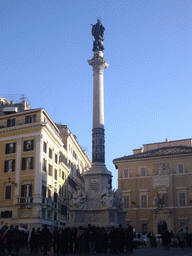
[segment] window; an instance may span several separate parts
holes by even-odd
[[[142,223],[142,234],[147,234],[147,224],[146,223]]]
[[[6,186],[5,189],[5,199],[11,199],[11,186]]]
[[[30,116],[26,116],[25,119],[25,124],[33,123],[36,122],[36,115],[28,115]]]
[[[22,158],[22,170],[29,170],[33,169],[33,157],[25,157],[27,158]]]
[[[1,211],[1,218],[12,218],[12,211]]]
[[[62,178],[64,181],[64,172],[62,170]]]
[[[59,185],[59,195],[62,195],[62,188],[60,184]]]
[[[61,214],[65,216],[67,216],[67,207],[65,205],[61,204]]]
[[[48,172],[49,176],[52,176],[53,174],[53,166],[49,164],[49,168]]]
[[[184,173],[184,165],[185,164],[181,163],[180,164],[179,163],[177,167],[178,171],[178,174],[180,174]]]
[[[54,192],[54,202],[57,203],[57,194],[58,193]]]
[[[45,171],[46,173],[47,169],[47,161],[44,157],[43,160],[43,171]]]
[[[47,144],[44,140],[43,149],[43,150],[46,154],[47,152]]]
[[[178,195],[179,199],[178,197],[179,201],[179,206],[186,206],[186,192],[179,192]]]
[[[52,213],[53,212],[49,211],[47,213],[47,218],[48,220],[52,220]]]
[[[130,197],[128,196],[124,196],[124,208],[129,208],[130,206],[129,207],[130,203]]]
[[[181,228],[185,234],[186,231],[188,231],[187,228],[187,223],[185,222],[181,222],[180,224]]]
[[[55,169],[54,175],[54,179],[57,180],[57,169]]]
[[[140,170],[140,175],[142,176],[146,176],[146,167],[141,167]]]
[[[57,165],[58,158],[57,154],[55,154],[55,162]]]
[[[28,197],[32,197],[32,184],[23,184],[25,185],[21,185],[21,197],[25,198]]]
[[[7,127],[10,127],[15,126],[15,118],[11,119],[8,119],[7,122]]]
[[[124,169],[124,178],[128,178],[129,176],[129,169]]]
[[[46,198],[46,186],[44,185],[42,185],[42,197]]]
[[[15,147],[16,143],[10,143],[6,144],[6,147],[5,154],[8,154],[15,153]]]
[[[48,189],[48,197],[51,201],[52,198],[51,195],[51,191],[52,190]]]
[[[34,140],[28,140],[24,141],[23,151],[29,151],[34,149]]]
[[[159,204],[166,207],[168,206],[168,194],[163,194],[160,198],[159,200]]]
[[[46,209],[42,209],[42,218],[45,219],[46,215]]]
[[[6,160],[4,166],[4,172],[14,172],[15,170],[15,159],[10,159],[12,160]]]
[[[49,148],[49,158],[53,159],[52,158],[52,150],[53,149]]]
[[[141,194],[140,197],[140,208],[147,208],[147,195],[145,194]]]

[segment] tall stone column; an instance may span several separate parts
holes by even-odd
[[[70,214],[70,225],[78,227],[81,225],[86,226],[90,223],[96,226],[102,226],[107,228],[121,224],[125,227],[125,216],[126,212],[122,211],[119,204],[120,196],[120,191],[118,190],[114,193],[111,185],[112,177],[112,173],[108,171],[105,165],[105,146],[104,113],[104,87],[103,82],[104,70],[109,66],[103,56],[103,52],[104,48],[103,43],[104,27],[98,18],[96,25],[92,25],[92,35],[94,36],[93,47],[93,56],[91,60],[88,60],[89,65],[93,66],[93,118],[92,141],[92,165],[90,169],[86,171],[84,175],[86,200],[82,204],[80,208],[74,204],[71,205]]]
[[[103,79],[104,71],[108,66],[107,62],[106,61],[103,57],[103,52],[101,51],[94,51],[94,55],[92,59],[87,62],[93,67],[93,119],[92,140],[92,163],[105,163],[105,137],[104,131],[105,133],[104,126],[104,88]]]

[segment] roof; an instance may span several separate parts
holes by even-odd
[[[182,146],[175,146],[173,147],[164,147],[153,150],[147,151],[145,152],[132,155],[130,155],[114,159],[113,162],[126,160],[130,160],[146,158],[160,157],[167,156],[181,155],[190,154],[192,153],[192,147]]]

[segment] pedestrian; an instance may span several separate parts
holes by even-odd
[[[171,242],[171,235],[167,229],[164,233],[163,238],[164,236],[164,243],[165,249],[169,250]]]
[[[56,226],[53,232],[53,244],[54,254],[60,255],[59,254],[59,249],[60,239],[60,235],[57,227]]]
[[[42,252],[42,235],[39,227],[38,227],[35,233],[35,253],[37,254],[38,253],[38,249],[40,249],[41,254]]]
[[[183,230],[182,228],[178,235],[180,248],[183,249],[184,249],[185,244],[185,240]]]
[[[132,254],[133,250],[133,239],[134,237],[133,232],[133,228],[130,224],[126,230],[126,252],[131,252]]]
[[[36,244],[35,229],[36,228],[32,228],[32,230],[29,234],[28,240],[30,247],[30,252],[32,255],[33,251],[35,253]]]
[[[7,232],[5,237],[7,240],[7,248],[9,256],[11,256],[12,249],[13,237],[14,232],[13,229],[13,225],[10,225],[10,228]]]
[[[17,256],[19,255],[19,251],[21,238],[21,233],[18,229],[18,226],[15,226],[15,227],[13,235],[12,251],[12,255],[13,254]]]
[[[48,248],[49,249],[51,249],[47,247],[50,246],[52,240],[52,236],[51,232],[47,229],[47,225],[45,225],[42,231],[42,238],[43,250],[44,254],[42,255],[47,255]]]

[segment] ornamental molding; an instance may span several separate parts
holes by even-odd
[[[186,153],[185,155],[183,154],[179,155],[181,154],[173,155],[166,156],[152,157],[146,157],[137,159],[135,158],[126,159],[118,160],[114,161],[114,164],[119,164],[127,162],[133,162],[131,163],[135,162],[148,161],[152,161],[162,159],[177,158],[191,157],[192,155],[192,153]]]
[[[46,126],[46,122],[42,122],[40,123],[33,123],[21,125],[9,127],[7,128],[0,129],[0,133],[6,133],[4,132],[8,133],[9,132],[21,130],[28,129],[36,127],[42,127]]]

